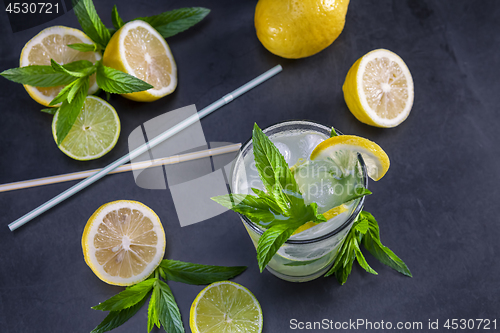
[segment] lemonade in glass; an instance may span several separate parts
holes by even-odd
[[[318,205],[318,212],[327,218],[327,222],[319,223],[307,223],[298,229],[279,249],[267,265],[267,269],[276,276],[287,281],[298,282],[310,281],[326,273],[332,265],[345,237],[362,209],[364,201],[363,197],[344,203],[357,187],[367,187],[367,177],[365,165],[361,155],[351,151],[340,152],[332,159],[317,161],[309,160],[310,154],[318,144],[330,137],[332,128],[310,121],[286,121],[263,129],[263,131],[284,157],[294,176],[306,205],[313,202]],[[265,190],[256,167],[253,153],[252,138],[243,145],[241,152],[234,162],[231,174],[231,191],[236,194],[253,195],[253,189]],[[260,223],[254,223],[246,216],[239,214],[256,248],[259,239],[265,230]]]

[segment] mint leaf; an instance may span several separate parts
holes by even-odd
[[[56,72],[51,66],[42,66],[34,65],[24,67],[14,68],[3,71],[0,75],[11,81],[22,84],[38,87],[51,87],[69,84],[77,78],[65,73]]]
[[[360,266],[366,270],[368,272],[375,275],[378,275],[378,273],[372,269],[366,261],[359,247],[358,241],[355,237],[353,240],[353,246],[355,251],[356,257],[356,259]]]
[[[58,108],[43,108],[45,109],[42,109],[39,111],[53,115],[58,111]]]
[[[68,44],[67,46],[78,51],[83,52],[96,52],[101,50],[101,48],[96,44],[76,43],[72,44]]]
[[[87,77],[82,77],[75,81],[75,84],[71,86],[71,88],[68,93],[67,95],[67,99],[69,103],[72,103],[73,100],[77,93],[78,93],[80,89],[84,89],[84,86],[87,85],[87,90],[88,92],[89,78]]]
[[[141,20],[147,22],[157,30],[164,38],[168,38],[188,29],[196,24],[209,14],[210,10],[202,7],[194,7],[190,8],[182,8],[170,11],[164,12],[160,14],[152,16],[136,18],[136,20]]]
[[[63,101],[58,111],[58,116],[56,127],[56,131],[57,145],[60,145],[71,129],[81,111],[85,101],[88,92],[89,86],[89,81],[87,76],[76,93],[72,102],[68,104],[68,101]]]
[[[279,208],[276,204],[270,204],[269,200],[249,195],[239,194],[230,194],[228,195],[224,195],[211,198],[211,199],[225,207],[248,217],[251,221],[260,225],[266,227],[268,223],[273,221],[280,217],[281,213],[280,211],[274,209]]]
[[[126,288],[125,290],[96,306],[91,308],[95,310],[108,311],[118,311],[127,308],[136,304],[142,300],[149,292],[153,288],[153,284],[155,283],[156,279],[152,278],[141,282],[132,286]]]
[[[65,86],[58,94],[49,104],[49,106],[53,106],[58,104],[61,103],[67,99],[69,93],[73,86],[77,83],[78,79],[76,79],[76,80]]]
[[[165,275],[166,280],[175,281],[195,285],[207,285],[219,281],[228,280],[240,274],[246,270],[247,266],[237,266],[231,267],[196,264],[192,263],[165,259],[159,264]]]
[[[51,66],[56,72],[65,73],[74,77],[80,78],[91,75],[96,69],[92,62],[85,60],[76,61],[65,65],[61,65],[57,63],[51,58]]]
[[[267,203],[269,207],[272,211],[282,213],[281,209],[277,203],[275,202],[273,197],[265,192],[259,189],[253,188],[250,189],[263,201]]]
[[[344,199],[344,203],[346,203],[350,201],[355,200],[364,196],[373,194],[372,193],[372,192],[367,189],[363,187],[360,186],[355,188],[353,193],[348,193],[347,197]]]
[[[105,91],[111,93],[123,94],[147,90],[153,88],[153,86],[133,76],[123,72],[103,65],[100,61],[97,66],[97,70],[96,79],[98,86]]]
[[[410,277],[413,277],[410,271],[404,262],[392,251],[387,247],[383,245],[380,240],[379,228],[378,224],[373,215],[365,211],[361,211],[361,215],[368,221],[369,227],[368,231],[363,238],[363,244],[366,249],[376,258],[382,263],[394,269],[400,273]]]
[[[114,4],[112,11],[112,23],[115,29],[117,30],[121,28],[124,24],[124,22],[119,15],[117,10],[117,6],[115,5]]]
[[[260,272],[262,272],[269,262],[279,249],[293,233],[293,232],[304,223],[284,223],[282,224],[278,224],[271,227],[264,232],[259,239],[257,247],[257,256]]]
[[[159,316],[159,308],[160,288],[158,282],[157,284],[157,279],[154,279],[155,281],[152,294],[149,302],[148,309],[148,329],[147,327],[148,333],[149,333],[155,325],[159,328],[160,328]]]
[[[91,39],[104,50],[109,41],[111,36],[109,31],[102,22],[96,11],[92,0],[73,0],[74,11],[81,26],[86,35]]]
[[[122,310],[118,311],[111,311],[105,319],[95,328],[90,333],[101,333],[109,331],[123,324],[136,314],[146,301],[147,299],[147,295],[139,302],[132,306]]]
[[[252,140],[253,150],[255,163],[261,179],[266,189],[267,193],[271,194],[285,215],[289,216],[298,210],[302,209],[305,205],[297,183],[284,158],[276,147],[266,135],[262,131],[256,123],[254,126]]]
[[[158,280],[158,284],[160,289],[159,298],[159,320],[163,326],[165,331],[169,333],[183,333],[185,332],[182,321],[180,312],[174,297],[169,287],[164,281]]]
[[[334,127],[332,127],[331,130],[330,137],[334,137],[339,135],[337,134]]]

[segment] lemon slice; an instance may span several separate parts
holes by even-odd
[[[104,53],[103,60],[104,65],[130,74],[150,84],[155,87],[145,91],[121,95],[134,101],[150,102],[156,100],[169,94],[175,90],[177,83],[177,68],[172,54],[169,47],[163,37],[150,25],[144,21],[136,20],[126,24],[115,33],[108,44]]]
[[[90,160],[99,158],[109,152],[115,145],[118,139],[120,132],[120,121],[114,108],[108,103],[102,99],[94,96],[87,96],[81,111],[73,126],[59,147],[65,154],[76,160]],[[59,111],[57,111],[53,118],[52,127],[52,131],[54,139],[57,143],[56,129],[59,118]]]
[[[191,307],[190,314],[190,327],[193,333],[257,333],[262,332],[263,324],[263,317],[261,308],[259,303],[255,296],[246,288],[236,283],[229,281],[222,281],[211,284],[202,290],[195,299]]]
[[[356,136],[348,135],[342,135],[338,136],[332,137],[318,144],[311,154],[310,159],[315,160],[336,159],[336,155],[346,151],[356,152],[361,154],[366,165],[368,176],[373,180],[377,181],[383,177],[389,168],[390,164],[389,158],[382,148],[375,143],[367,139]]]
[[[343,87],[344,97],[347,105],[352,114],[360,121],[369,125],[388,128],[397,126],[407,118],[413,105],[414,91],[412,76],[404,61],[396,54],[388,50],[378,49],[368,53],[356,61],[347,74]]]
[[[348,207],[344,204],[341,205],[333,208],[322,214],[327,220],[329,220],[347,211]],[[321,224],[310,221],[303,225],[298,228],[292,235],[295,235],[311,228],[319,224]]]
[[[147,278],[156,268],[160,263],[163,257],[166,245],[164,230],[159,218],[150,208],[139,202],[126,200],[121,200],[104,204],[90,217],[85,227],[82,239],[82,245],[85,262],[100,279],[108,284],[124,286],[137,283]]]
[[[20,63],[21,67],[32,65],[51,65],[50,58],[59,64],[63,65],[74,61],[83,60],[87,60],[93,63],[101,59],[101,55],[97,52],[81,52],[73,49],[67,46],[69,44],[81,43],[90,44],[94,44],[92,40],[79,30],[62,26],[53,26],[43,30],[29,41],[25,45],[21,52]],[[25,89],[34,100],[45,106],[49,106],[49,104],[57,95],[64,86],[54,87],[36,87],[24,85]],[[95,78],[95,73],[90,78],[88,94],[92,94],[96,92],[98,88]]]

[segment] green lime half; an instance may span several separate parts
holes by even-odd
[[[243,333],[261,333],[263,326],[263,319],[262,310],[259,303],[254,295],[246,288],[236,283],[229,281],[219,281],[211,284],[201,291],[193,302],[190,312],[190,327],[193,333],[230,333],[234,332]]]
[[[109,152],[115,145],[118,139],[120,132],[120,121],[116,111],[111,105],[102,99],[94,96],[87,96],[82,109],[77,119],[68,134],[59,147],[65,154],[74,159],[79,160],[91,160],[99,158]],[[59,114],[58,110],[53,118],[52,127],[53,137],[57,143],[56,128]]]

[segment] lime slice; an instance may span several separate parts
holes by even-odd
[[[261,307],[255,296],[246,288],[236,283],[228,281],[222,281],[211,284],[200,292],[192,304],[190,312],[190,327],[193,333],[230,333],[234,332],[243,333],[257,333],[262,332],[263,324],[263,317]]]
[[[114,108],[108,103],[100,98],[93,96],[87,96],[82,110],[70,131],[59,147],[65,154],[76,160],[90,160],[99,158],[109,152],[115,145],[118,139],[120,132],[120,121]],[[53,118],[52,127],[53,137],[57,143],[56,128],[59,114],[58,110]]]

